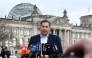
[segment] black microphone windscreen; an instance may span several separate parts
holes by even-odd
[[[45,55],[46,53],[46,48],[44,43],[42,43],[42,55]]]
[[[49,43],[44,44],[46,45],[46,51],[48,55],[51,55],[51,47]]]
[[[57,45],[54,43],[53,48],[54,52],[57,52],[55,53],[59,52]]]

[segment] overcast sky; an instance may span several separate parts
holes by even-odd
[[[0,17],[5,17],[3,16],[8,15],[9,11],[16,5],[22,3],[30,3],[35,5],[36,4],[38,8],[39,8],[43,15],[49,14],[50,15],[61,16],[62,18],[63,14],[64,9],[66,9],[68,17],[70,21],[71,24],[72,22],[75,26],[76,22],[79,26],[80,24],[80,19],[78,19],[82,16],[92,14],[92,8],[91,10],[92,6],[92,0],[0,0]],[[90,7],[90,12],[88,12],[88,8]]]

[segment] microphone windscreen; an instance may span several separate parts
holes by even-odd
[[[31,50],[29,48],[26,52],[26,54],[30,54],[31,52]]]
[[[36,52],[37,48],[37,45],[33,45],[33,47],[31,49],[32,52]]]
[[[41,43],[39,41],[37,44],[37,51],[41,53]]]
[[[59,52],[59,51],[56,44],[54,42],[53,48],[54,52]]]
[[[42,55],[45,55],[46,50],[45,45],[46,44],[42,43]]]
[[[33,45],[30,45],[27,50],[26,53],[26,54],[30,54],[31,53],[31,49]]]
[[[51,55],[51,47],[49,43],[46,43],[46,51],[48,55]]]

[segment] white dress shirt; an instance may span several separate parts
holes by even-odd
[[[41,39],[39,40],[41,40],[41,44],[44,44],[42,43],[46,44],[47,43],[49,34],[46,35],[48,36],[42,37],[42,35],[40,35]],[[41,51],[41,55],[43,58],[42,53],[42,48]],[[44,56],[47,57],[47,55]]]
[[[47,36],[43,37],[42,36],[41,34],[41,45],[42,43],[46,44],[48,40],[48,36],[50,34],[47,34]]]

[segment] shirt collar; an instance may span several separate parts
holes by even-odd
[[[49,36],[49,32],[48,34],[44,37],[48,37]],[[40,34],[41,39],[42,37],[42,35]]]

